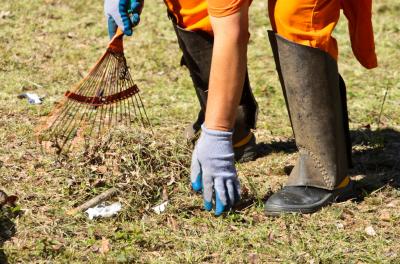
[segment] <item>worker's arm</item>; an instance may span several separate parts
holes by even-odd
[[[248,4],[243,4],[238,12],[228,16],[222,17],[214,17],[210,15],[214,36],[214,43],[209,85],[208,100],[206,114],[206,128],[226,131],[233,128],[236,110],[240,100],[246,72],[247,56],[247,47],[249,35],[248,30]]]
[[[248,34],[248,3],[243,4],[235,13],[220,17],[210,17],[214,33],[214,44],[206,112],[206,120],[202,127],[202,132],[193,152],[191,171],[191,180],[194,191],[203,191],[204,206],[209,212],[213,207],[212,201],[215,196],[215,214],[219,215],[228,210],[240,200],[240,185],[235,167],[232,140],[232,130],[234,123],[236,111],[241,96],[246,70]]]

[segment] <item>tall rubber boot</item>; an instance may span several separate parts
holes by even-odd
[[[207,103],[208,86],[211,64],[213,45],[213,37],[204,32],[194,32],[183,29],[173,23],[180,47],[183,53],[181,64],[186,66],[190,73],[199,102],[201,109],[198,115],[197,121],[185,129],[185,134],[188,140],[194,142],[197,138],[198,133],[201,125],[204,121],[204,115]],[[235,160],[239,162],[244,162],[254,160],[257,156],[256,140],[254,135],[250,130],[256,128],[257,115],[258,111],[258,106],[251,89],[247,72],[246,76],[241,99],[237,112],[234,128],[233,141],[235,156]]]
[[[312,213],[333,202],[340,197],[346,196],[352,192],[352,184],[346,172],[350,163],[347,138],[348,126],[347,113],[343,113],[346,108],[343,102],[343,94],[340,89],[340,78],[336,61],[327,53],[321,50],[292,42],[270,31],[269,36],[275,59],[277,69],[281,83],[299,153],[298,159],[290,175],[286,186],[268,199],[265,205],[266,215],[278,215],[282,213]]]

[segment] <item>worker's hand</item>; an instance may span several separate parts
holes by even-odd
[[[144,0],[104,0],[104,11],[108,21],[108,31],[111,38],[115,34],[118,26],[123,31],[125,35],[130,36],[132,35],[132,28],[136,26],[140,21],[140,15],[144,4]]]
[[[232,144],[232,132],[219,131],[207,129],[203,123],[201,135],[192,154],[191,175],[191,180],[192,188],[198,192],[203,191],[204,207],[207,211],[211,211],[213,207],[213,196],[215,196],[215,215],[218,216],[229,209],[240,200],[240,185],[234,163],[234,154]]]

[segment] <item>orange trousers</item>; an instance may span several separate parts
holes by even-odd
[[[330,54],[333,58],[338,59],[338,46],[336,40],[332,37],[332,33],[337,23],[340,16],[340,9],[342,8],[348,20],[349,30],[353,53],[361,64],[368,69],[373,68],[377,66],[377,58],[375,52],[374,38],[371,19],[372,7],[372,0],[269,0],[268,5],[268,11],[272,26],[277,33],[285,38],[294,42],[323,50]],[[215,17],[222,17],[235,13],[246,0],[164,0],[170,13],[174,15],[177,21],[178,25],[188,30],[201,30],[212,34],[212,30],[208,14]]]

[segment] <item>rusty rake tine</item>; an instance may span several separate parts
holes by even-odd
[[[108,107],[109,112],[108,119],[108,127],[111,127],[112,125],[113,108],[114,108],[112,104],[109,104]],[[115,92],[115,85],[112,84],[114,83],[110,83],[110,88],[111,86],[110,93],[110,94],[114,94]]]
[[[75,124],[78,122],[78,127],[80,123],[81,123],[85,116],[87,111],[92,107],[91,105],[87,105],[83,106],[83,110],[79,107],[82,106],[78,103],[79,106],[75,107],[78,108],[78,109],[70,119],[71,120],[65,129],[65,133],[61,133],[63,137],[66,133],[67,135],[63,144],[61,148],[64,148],[66,141],[68,141],[70,137],[74,131],[76,126]],[[96,89],[96,86],[89,86],[90,89],[85,93],[86,97],[88,95]],[[75,117],[80,111],[81,115],[80,119]],[[107,61],[105,67],[106,68],[110,61],[107,58]],[[99,72],[100,78],[102,74],[103,75],[101,72]],[[68,134],[68,130],[70,129],[70,131]],[[90,117],[89,115],[89,119],[90,121]]]
[[[110,60],[111,62],[112,63],[108,63],[106,68],[100,79],[99,85],[98,85],[96,93],[97,94],[100,89],[101,84],[104,83],[104,80],[107,73],[108,73],[110,64],[113,65],[112,60],[112,56],[110,56],[109,62]],[[93,117],[94,122],[92,122],[91,128],[88,137],[91,138],[93,131],[96,125],[96,120],[98,115],[98,111],[96,111],[94,118]],[[94,111],[90,112],[90,115],[88,119],[91,120],[91,119],[93,112]]]
[[[113,74],[115,71],[116,67],[116,63],[111,63],[111,66],[109,70],[109,73],[105,75],[104,86],[104,88],[102,88],[103,93],[104,96],[108,95],[109,92],[104,89],[109,86],[109,83],[111,85],[113,78]],[[99,126],[98,133],[98,138],[100,138],[102,133],[102,129],[104,129],[104,127],[103,120],[105,123],[105,120],[104,120],[106,113],[103,112],[107,110],[105,110],[107,106],[105,105],[101,105],[100,108]]]
[[[131,107],[129,102],[130,102],[129,100],[125,100],[127,105],[128,105],[128,116],[126,124],[127,123],[126,125],[129,127],[130,123],[132,123],[131,114],[131,110],[130,112]]]
[[[62,111],[59,116],[60,118],[58,124],[64,119],[66,115],[70,114],[72,109],[74,113],[77,110],[79,110],[79,105],[72,101],[67,98],[66,101],[67,99],[66,105]],[[93,71],[94,75],[92,78],[87,78],[86,80],[92,79],[86,83],[87,82],[81,82],[81,85],[87,87],[92,84],[95,83],[95,80],[100,73],[101,75],[101,71]],[[58,130],[55,129],[52,134],[57,134]],[[86,91],[86,95],[90,93],[90,89]],[[56,121],[55,120],[53,124],[56,124],[57,120]],[[66,124],[61,124],[64,125]]]
[[[123,117],[126,120],[122,120],[122,122],[124,125],[127,120],[126,106],[125,101],[127,100],[122,100],[120,103],[121,109],[121,113]],[[125,77],[124,75],[122,81],[120,81],[118,86],[120,87],[119,91],[123,91],[127,87]],[[123,64],[122,67],[124,67],[124,71],[126,71],[125,66],[126,68],[126,64]],[[123,74],[125,75],[125,73]]]
[[[63,136],[67,135],[66,138],[68,140],[74,130],[75,123],[79,120],[79,124],[85,116],[87,111],[91,106],[89,105],[83,105],[83,106],[79,103],[78,102],[70,101],[70,103],[74,106],[73,110],[74,110],[72,115],[70,110],[69,114],[70,114],[67,122],[63,122],[63,127],[59,128],[64,130],[64,132],[59,136]],[[93,89],[90,85],[88,90],[85,93],[85,95],[88,95]],[[80,119],[78,118],[74,118],[78,115],[79,118],[79,113],[81,115]],[[71,130],[72,131],[68,132],[70,128],[71,126]],[[97,73],[101,74],[101,71]],[[56,135],[58,132],[60,131],[56,131]],[[65,142],[64,141],[63,148],[65,144]],[[85,86],[88,87],[88,86],[89,85]]]
[[[137,94],[139,99],[139,100],[141,104],[141,106],[143,110],[146,120],[147,124],[150,128],[152,132],[153,135],[154,133],[154,131],[153,130],[150,122],[145,108],[143,102],[139,93]]]

